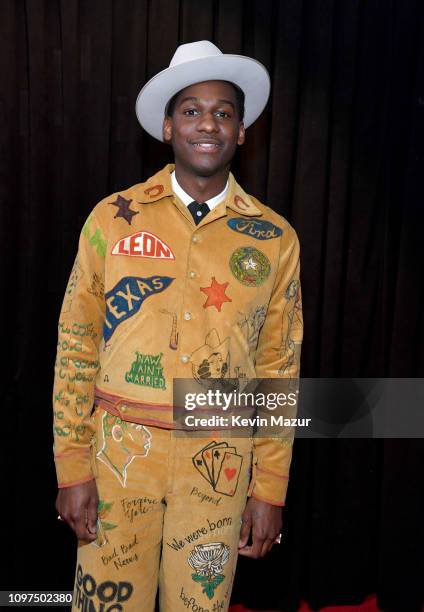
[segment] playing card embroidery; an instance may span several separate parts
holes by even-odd
[[[215,442],[211,442],[194,455],[192,461],[194,466],[206,481],[207,480],[215,492],[229,496],[233,496],[236,492],[243,459],[243,457],[237,453],[236,447],[229,447],[226,442],[219,443]]]

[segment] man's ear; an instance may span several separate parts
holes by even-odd
[[[164,117],[163,126],[163,137],[164,141],[169,143],[171,142],[172,134],[172,118],[167,116]]]
[[[242,122],[240,122],[239,127],[239,132],[238,137],[237,144],[240,145],[244,144],[245,140],[245,130],[244,123]]]

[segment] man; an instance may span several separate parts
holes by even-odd
[[[179,46],[168,68],[151,79],[139,94],[136,109],[141,124],[151,135],[172,145],[176,161],[143,183],[107,197],[97,205],[84,226],[61,313],[55,383],[55,458],[59,487],[56,506],[60,517],[73,528],[79,540],[73,609],[153,611],[158,581],[161,610],[228,610],[238,553],[255,558],[263,557],[279,539],[292,447],[272,438],[222,438],[216,430],[209,439],[174,436],[172,379],[185,378],[200,382],[214,379],[298,378],[302,326],[299,275],[299,244],[295,233],[287,221],[243,191],[229,171],[236,148],[245,141],[245,130],[262,112],[269,94],[269,77],[264,67],[252,58],[223,54],[208,40]]]

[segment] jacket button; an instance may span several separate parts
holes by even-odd
[[[195,243],[197,243],[199,240],[198,236],[194,235],[192,238],[192,242]]]
[[[188,356],[190,355],[184,354],[180,356],[182,357],[180,358],[183,363],[187,363],[188,362],[190,357]]]
[[[126,412],[127,407],[124,405],[123,404],[120,408],[121,412]]]
[[[184,319],[187,321],[191,320],[191,313],[189,312],[184,312]]]
[[[189,275],[191,279],[192,278],[196,278],[197,274],[195,271],[190,271]]]

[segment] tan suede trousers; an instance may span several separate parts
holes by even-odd
[[[99,408],[95,412],[96,444],[93,453],[93,464],[100,499],[97,540],[91,544],[79,543],[73,610],[94,611],[122,611],[153,612],[158,585],[161,612],[175,612],[186,610],[193,612],[224,612],[228,609],[237,559],[240,528],[250,477],[252,440],[244,438],[180,438],[169,430],[125,422]]]

